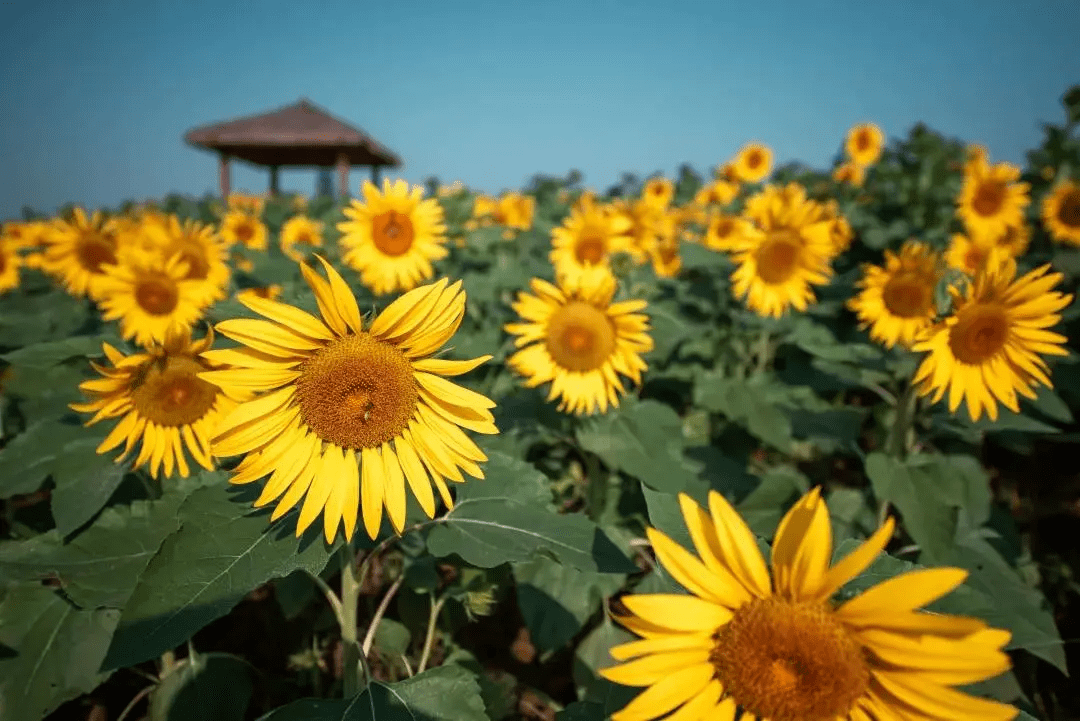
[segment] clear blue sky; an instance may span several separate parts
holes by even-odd
[[[684,160],[701,170],[723,160],[750,139],[772,145],[779,163],[797,159],[819,167],[829,164],[850,124],[871,119],[896,137],[920,119],[941,132],[988,145],[994,158],[1019,162],[1041,136],[1041,122],[1061,120],[1060,95],[1080,80],[1080,3],[1075,0],[927,0],[883,3],[799,1],[603,2],[552,0],[541,2],[428,2],[160,0],[11,0],[0,6],[0,218],[14,217],[25,204],[47,212],[68,201],[101,207],[178,192],[199,195],[216,188],[216,156],[184,145],[181,134],[190,127],[274,109],[305,96],[374,136],[406,160],[400,175],[415,183],[432,174],[490,192],[522,186],[533,174],[583,170],[586,184],[603,190],[624,172],[672,174]],[[240,165],[233,169],[233,188],[263,191],[267,172]],[[284,171],[282,189],[312,192],[314,172]],[[365,173],[353,171],[354,190]]]

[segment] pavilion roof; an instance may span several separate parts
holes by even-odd
[[[191,129],[183,136],[190,145],[223,153],[254,164],[266,166],[334,166],[343,152],[351,165],[370,166],[399,166],[401,162],[398,156],[362,131],[336,118],[307,99],[300,99],[297,103],[269,112]]]

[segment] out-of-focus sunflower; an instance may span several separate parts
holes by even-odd
[[[462,471],[478,479],[484,476],[477,463],[487,458],[461,428],[488,434],[496,433],[489,399],[445,379],[471,371],[492,356],[459,361],[431,357],[449,341],[464,317],[465,297],[460,281],[450,284],[444,279],[406,292],[364,327],[354,295],[339,274],[320,257],[327,280],[303,263],[301,269],[316,298],[322,319],[286,304],[247,296],[241,302],[267,320],[236,319],[217,324],[218,331],[247,347],[204,352],[204,359],[234,367],[200,376],[226,389],[247,389],[259,395],[224,418],[211,447],[215,456],[245,455],[230,481],[247,484],[270,474],[255,506],[277,502],[272,521],[302,502],[295,533],[302,534],[321,513],[325,538],[331,543],[343,523],[346,538],[352,539],[359,510],[367,533],[373,539],[380,529],[384,505],[395,532],[403,531],[406,511],[406,483],[429,518],[435,516],[434,483],[447,507],[453,503],[445,480],[464,482]]]
[[[119,320],[122,337],[126,340],[133,338],[141,345],[165,342],[168,337],[181,333],[189,332],[194,323],[200,319],[205,305],[199,302],[199,282],[185,279],[187,267],[177,254],[166,260],[148,257],[105,267],[105,274],[100,283],[98,303],[105,321]]]
[[[628,252],[635,263],[642,264],[648,261],[659,240],[659,235],[665,231],[666,211],[646,202],[642,199],[615,199],[610,206],[630,222],[626,234],[630,241]]]
[[[631,253],[637,263],[643,261],[640,249],[636,248],[630,235],[633,223],[624,211],[614,206],[604,206],[583,195],[560,227],[552,230],[552,249],[549,256],[557,276],[573,279],[579,275],[597,267],[609,268],[611,256],[619,252]]]
[[[498,199],[492,214],[494,221],[515,230],[525,231],[531,228],[535,211],[535,199],[531,196],[518,193],[506,193]]]
[[[754,234],[754,228],[750,222],[739,216],[720,213],[712,213],[709,219],[703,241],[704,246],[716,251],[729,252],[735,250],[738,242],[745,236]]]
[[[19,268],[21,264],[21,260],[14,247],[10,246],[4,242],[0,242],[0,293],[18,287],[20,281]]]
[[[1031,233],[1030,226],[1026,223],[1021,223],[1020,225],[1007,227],[1004,232],[992,240],[997,247],[1013,257],[1020,257],[1026,252],[1030,243]]]
[[[226,297],[231,271],[227,261],[227,250],[212,226],[190,219],[183,221],[171,214],[162,222],[147,223],[141,233],[150,239],[150,248],[146,251],[163,260],[176,256],[187,267],[182,280],[192,282],[191,298],[202,308]]]
[[[871,165],[877,162],[883,152],[885,140],[884,135],[879,127],[872,123],[854,125],[848,132],[845,142],[845,150],[852,163],[863,168]],[[853,184],[860,185],[862,181]]]
[[[472,215],[473,219],[478,219],[493,216],[497,206],[497,202],[496,198],[482,194],[478,194],[474,199]]]
[[[10,249],[23,250],[35,248],[43,243],[44,235],[49,231],[49,225],[45,221],[37,220],[38,221],[14,222],[7,222],[0,225],[0,243],[6,243]]]
[[[423,199],[423,186],[416,186],[411,191],[406,181],[384,179],[382,192],[372,183],[365,181],[363,188],[364,202],[354,199],[344,211],[347,220],[336,225],[342,234],[339,242],[343,250],[342,260],[361,275],[361,281],[377,295],[410,290],[434,275],[432,263],[447,256],[446,240],[442,206],[433,198]]]
[[[614,277],[604,268],[594,268],[559,282],[559,287],[535,278],[529,283],[534,295],[521,291],[513,307],[521,321],[504,326],[506,331],[516,336],[514,345],[519,349],[508,361],[509,366],[523,376],[528,388],[551,382],[548,400],[559,399],[559,410],[579,415],[606,412],[609,406],[618,407],[620,395],[626,392],[619,374],[628,377],[636,385],[641,383],[641,373],[648,368],[640,355],[653,349],[648,316],[640,312],[648,306],[644,299],[611,303],[617,286]]]
[[[118,464],[142,441],[132,467],[147,465],[155,479],[162,468],[166,477],[172,476],[174,468],[184,478],[190,473],[184,450],[203,468],[213,470],[214,466],[210,453],[210,439],[220,419],[247,396],[242,392],[231,396],[213,384],[199,378],[197,374],[215,367],[198,356],[212,344],[213,334],[209,333],[201,340],[193,342],[188,332],[170,336],[166,342],[139,353],[126,355],[105,342],[103,350],[112,367],[91,364],[102,377],[83,382],[78,388],[91,400],[70,405],[75,411],[95,414],[85,425],[89,426],[102,420],[122,417],[97,449],[97,454],[106,454],[124,442],[124,452],[115,460]]]
[[[1023,221],[1023,212],[1029,202],[1028,192],[1030,185],[1019,181],[1020,168],[1007,163],[1000,163],[990,166],[984,157],[976,155],[966,166],[963,184],[957,202],[957,213],[971,234],[996,237],[1002,234],[1010,226],[1020,225]]]
[[[682,266],[679,241],[678,237],[674,235],[668,235],[660,238],[659,242],[653,247],[650,253],[653,269],[657,276],[663,278],[673,278],[677,276]]]
[[[309,248],[321,248],[323,243],[323,232],[324,224],[302,215],[297,215],[285,222],[280,233],[280,247],[285,255],[297,262],[302,262],[307,254],[296,247],[305,246]]]
[[[834,200],[830,200],[824,203],[819,203],[820,211],[816,219],[828,221],[830,225],[830,235],[833,247],[833,257],[838,256],[849,248],[854,237],[854,232],[846,218],[840,213],[839,204]]]
[[[645,182],[641,195],[641,200],[656,208],[665,209],[670,205],[674,196],[675,188],[674,183],[669,179],[662,177],[654,177]]]
[[[612,647],[610,654],[620,664],[599,672],[614,683],[646,688],[625,707],[611,716],[614,721],[678,720],[865,721],[872,719],[947,719],[951,721],[1009,721],[1019,713],[1014,707],[967,694],[952,688],[996,676],[1010,668],[1010,659],[1002,650],[1011,635],[975,618],[920,611],[922,607],[961,585],[968,572],[957,568],[926,568],[900,574],[843,601],[833,599],[841,587],[867,569],[893,536],[894,522],[890,517],[874,534],[839,562],[830,564],[833,552],[828,508],[815,487],[784,515],[777,530],[771,553],[771,575],[750,528],[719,492],[710,491],[707,510],[682,493],[678,500],[697,555],[650,527],[646,531],[660,565],[690,594],[637,594],[620,598],[628,613],[615,618],[642,639]]]
[[[75,208],[70,220],[56,219],[51,228],[43,235],[46,245],[43,261],[43,269],[58,279],[69,294],[97,298],[97,288],[104,276],[104,266],[116,263],[118,247],[114,223],[106,220],[99,210],[88,217],[82,208]]]
[[[268,286],[247,288],[235,292],[235,297],[243,303],[244,299],[251,298],[258,298],[274,300],[280,296],[283,291],[283,287],[278,284],[272,284]]]
[[[856,284],[862,291],[848,302],[848,307],[856,313],[862,328],[869,328],[870,338],[890,348],[898,344],[909,348],[923,329],[929,327],[936,314],[935,289],[942,275],[940,259],[927,245],[908,240],[898,255],[885,250],[885,266],[865,265],[862,279]]]
[[[770,174],[772,167],[772,151],[765,145],[758,143],[751,143],[744,146],[737,154],[730,166],[736,178],[744,182],[756,183],[764,179]]]
[[[991,240],[978,236],[970,236],[958,233],[952,235],[950,243],[944,257],[947,266],[971,276],[975,275],[987,266],[996,266],[1000,261],[1009,256],[1008,251]]]
[[[695,195],[694,203],[700,206],[717,205],[728,205],[737,197],[740,187],[738,183],[719,178],[702,187]]]
[[[816,299],[810,285],[826,284],[832,273],[830,262],[834,252],[833,220],[820,220],[821,207],[805,200],[805,192],[793,184],[784,188],[768,186],[760,193],[748,200],[745,214],[757,224],[753,230],[732,241],[733,259],[737,265],[731,276],[733,294],[746,302],[750,309],[762,316],[781,317],[790,306],[802,311]]]
[[[242,210],[230,210],[222,220],[220,231],[221,238],[229,245],[239,244],[251,250],[266,250],[269,244],[267,228],[258,216]]]
[[[963,292],[954,287],[949,289],[953,300],[952,315],[930,328],[914,346],[915,351],[927,353],[914,376],[920,395],[932,397],[932,402],[939,402],[948,390],[948,408],[953,413],[965,399],[971,420],[978,420],[984,409],[991,420],[997,420],[999,403],[1018,413],[1017,393],[1029,398],[1037,397],[1033,385],[1052,387],[1043,355],[1067,355],[1065,336],[1046,330],[1060,320],[1060,311],[1072,301],[1072,296],[1050,290],[1064,278],[1060,273],[1049,273],[1050,265],[1044,265],[1017,279],[1015,261],[1007,256],[1003,261],[980,272]]]
[[[861,187],[865,181],[866,171],[864,166],[858,164],[853,161],[848,161],[841,164],[835,168],[832,174],[833,180],[838,183],[850,185],[856,187]]]
[[[1041,212],[1043,223],[1053,239],[1063,243],[1080,246],[1080,183],[1072,181],[1065,181],[1058,184],[1042,201]]]
[[[229,211],[239,211],[256,217],[260,217],[264,210],[266,201],[265,196],[241,192],[234,192],[229,195],[227,201]]]

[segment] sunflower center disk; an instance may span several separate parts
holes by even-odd
[[[857,133],[855,139],[855,146],[858,151],[864,151],[870,149],[870,140],[869,133],[865,130]]]
[[[297,396],[303,421],[323,440],[345,448],[357,449],[377,447],[401,434],[413,417],[418,401],[418,390],[411,363],[398,348],[363,333],[334,341],[300,366],[301,376],[297,382]]]
[[[401,256],[411,248],[414,238],[414,230],[411,220],[407,215],[392,210],[379,214],[373,218],[372,236],[374,244],[382,253],[392,256]]]
[[[218,391],[216,386],[198,378],[196,374],[207,369],[191,357],[168,357],[150,365],[131,394],[132,403],[142,416],[161,426],[179,426],[191,424],[203,417],[213,407]]]
[[[758,249],[755,254],[759,277],[767,284],[780,284],[786,282],[794,273],[799,263],[802,247],[802,241],[796,234],[788,230],[781,230],[769,234],[768,238]]]
[[[91,273],[99,273],[102,265],[113,264],[117,262],[113,243],[99,234],[93,233],[82,237],[78,243],[76,253],[80,265]]]
[[[909,273],[899,273],[890,279],[885,285],[882,291],[883,303],[892,315],[904,318],[924,317],[930,308],[933,298],[933,286],[915,274]]]
[[[579,239],[575,246],[575,256],[580,264],[596,265],[601,263],[606,253],[606,243],[602,236],[591,234],[586,234]]]
[[[1080,191],[1072,191],[1066,195],[1061,204],[1058,216],[1058,220],[1065,225],[1074,228],[1080,227]]]
[[[846,714],[867,689],[870,675],[860,646],[833,616],[827,606],[814,603],[798,603],[773,597],[753,601],[738,610],[731,621],[717,633],[715,647],[710,657],[720,680],[737,704],[758,717],[781,721],[827,721]]]
[[[748,155],[746,159],[747,166],[752,169],[756,169],[762,164],[763,160],[761,153],[757,151],[751,151]]]
[[[1005,310],[995,305],[974,305],[963,309],[958,313],[957,322],[950,328],[948,343],[954,355],[960,362],[973,365],[980,365],[996,355],[1004,346],[1008,338],[1009,322]]]
[[[980,184],[975,194],[972,204],[973,209],[981,216],[994,216],[1001,208],[1004,203],[1006,195],[1006,188],[1004,183],[993,181],[988,181]]]
[[[143,278],[137,282],[135,290],[135,298],[140,307],[151,315],[167,315],[176,309],[179,299],[179,293],[175,283],[172,279],[162,276]]]
[[[255,233],[255,229],[251,223],[245,221],[236,226],[235,231],[236,236],[243,242],[247,241],[252,239]]]
[[[590,371],[601,367],[608,359],[614,350],[616,335],[613,325],[604,312],[585,302],[571,301],[554,313],[548,323],[545,342],[552,359],[560,366],[571,371]]]

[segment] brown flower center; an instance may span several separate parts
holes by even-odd
[[[1009,337],[1009,318],[1004,308],[996,304],[973,303],[957,312],[957,322],[950,327],[948,342],[951,350],[958,361],[971,365],[979,365],[996,355],[1003,348]]]
[[[892,315],[904,318],[925,317],[932,306],[934,285],[929,279],[917,273],[909,271],[900,271],[889,279],[882,290],[882,296],[885,307]]]
[[[976,274],[983,266],[986,262],[990,254],[990,249],[972,241],[964,255],[963,261],[966,269],[972,275]]]
[[[1005,183],[998,181],[984,181],[979,184],[972,202],[972,206],[976,213],[985,217],[993,216],[999,212],[1004,204],[1007,193],[1007,189]]]
[[[147,365],[137,378],[131,394],[132,403],[141,416],[159,425],[166,426],[181,426],[191,424],[203,417],[212,407],[219,391],[216,386],[197,377],[197,373],[207,370],[201,363],[188,356],[166,356]]]
[[[399,256],[407,252],[412,246],[414,239],[414,229],[411,219],[407,215],[390,210],[373,217],[372,235],[374,244],[383,254],[391,256]]]
[[[710,656],[718,678],[737,704],[757,717],[780,721],[828,721],[846,715],[868,687],[869,673],[862,649],[825,604],[801,603],[771,597],[754,600],[737,610],[732,620],[716,633],[716,645]]]
[[[1059,221],[1063,224],[1072,228],[1080,228],[1080,189],[1068,191],[1062,200],[1057,215]]]
[[[763,155],[760,150],[754,149],[747,153],[746,160],[747,167],[751,169],[756,169],[762,165],[764,161]]]
[[[614,350],[616,335],[614,326],[605,312],[588,303],[581,301],[571,301],[556,311],[548,321],[545,341],[547,349],[555,363],[567,370],[583,372],[600,368],[608,359]]]
[[[596,265],[601,263],[606,255],[607,245],[603,236],[597,233],[590,232],[582,235],[575,245],[575,257],[579,263],[587,265]]]
[[[857,151],[862,152],[871,148],[871,140],[869,131],[865,129],[861,129],[856,133],[854,145]]]
[[[76,245],[76,255],[79,263],[83,268],[91,273],[100,273],[102,265],[117,263],[115,251],[115,242],[109,237],[97,232],[91,231],[82,235]]]
[[[414,415],[418,400],[418,390],[411,363],[397,347],[362,333],[332,342],[300,366],[301,375],[297,382],[297,396],[303,421],[323,440],[345,448],[357,449],[377,447],[401,434]]]
[[[247,220],[243,220],[234,227],[234,233],[241,242],[245,244],[253,238],[255,234],[255,228],[253,222]]]
[[[797,234],[789,230],[778,230],[770,233],[767,238],[755,252],[755,258],[757,265],[757,274],[763,281],[769,284],[780,284],[786,282],[793,274],[800,260],[803,243]]]
[[[177,308],[179,298],[179,290],[175,281],[170,277],[159,274],[151,274],[136,280],[134,295],[136,301],[143,310],[152,315],[167,315]]]

